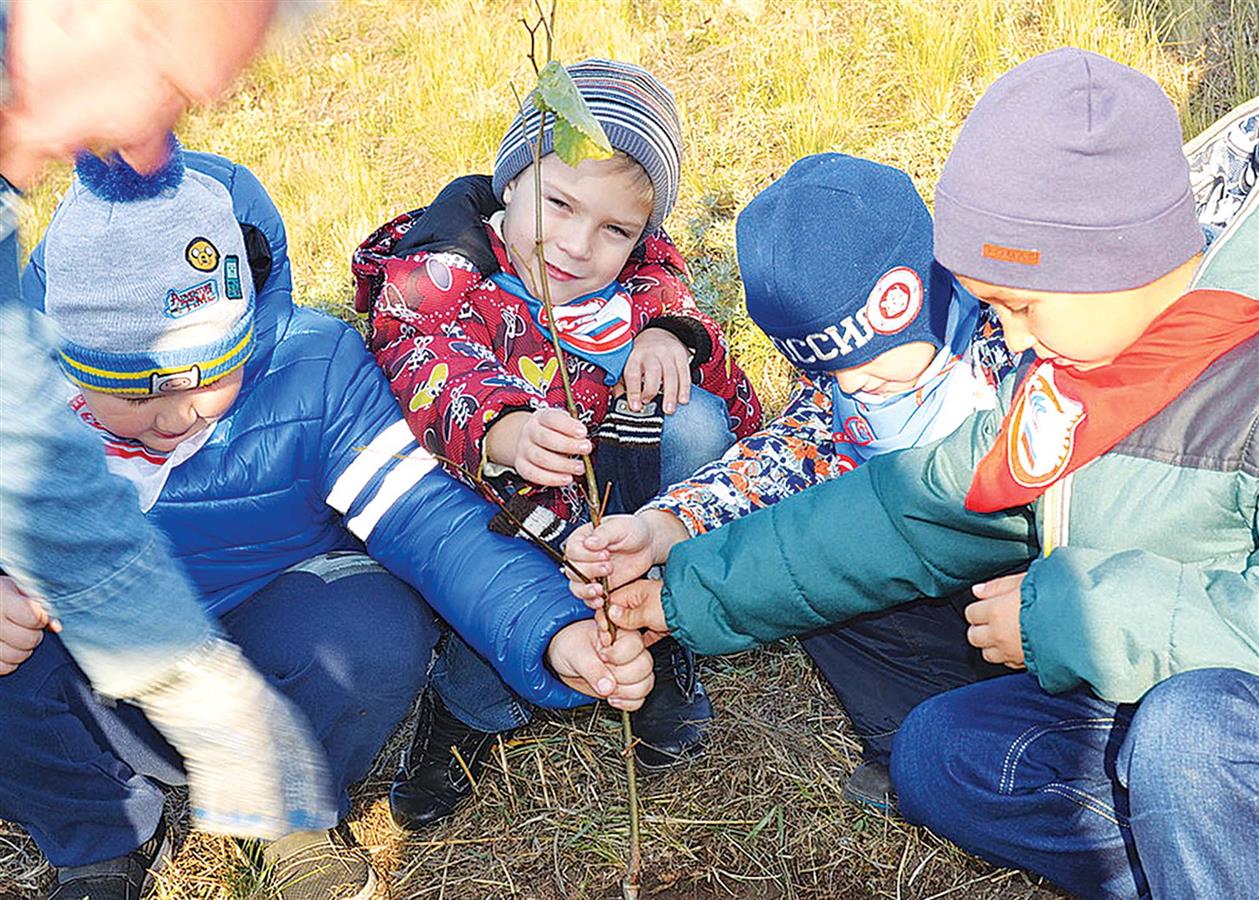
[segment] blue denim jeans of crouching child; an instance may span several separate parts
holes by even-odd
[[[518,698],[500,678],[494,668],[455,633],[451,633],[434,666],[431,679],[433,687],[447,708],[461,721],[478,730],[491,733],[509,730],[526,724],[532,716],[530,705]],[[720,457],[734,442],[725,401],[703,389],[692,388],[690,403],[678,407],[673,414],[665,416],[660,448],[660,483],[655,489],[662,489],[683,480],[705,464]],[[629,511],[616,508],[614,499],[609,502],[609,513]],[[615,484],[612,491],[614,496],[619,493]]]
[[[1255,896],[1259,871],[1259,676],[1231,669],[1201,669],[1175,675],[1150,689],[1137,704],[1115,705],[1082,688],[1056,696],[1043,691],[1033,676],[1025,674],[989,680],[938,695],[911,711],[895,737],[891,774],[904,817],[995,863],[1034,871],[1076,895],[1093,898],[1242,898]]]
[[[301,711],[324,751],[340,818],[349,810],[347,787],[361,778],[424,684],[438,629],[432,613],[414,590],[361,553],[342,551],[317,556],[289,569],[223,617],[222,628],[269,683]],[[53,866],[78,866],[129,853],[152,834],[163,812],[164,794],[159,785],[185,783],[181,760],[136,705],[105,702],[95,694],[57,636],[50,634],[16,671],[0,681],[0,818],[23,824]]]
[[[65,402],[66,382],[51,354],[56,340],[42,316],[27,308],[20,299],[15,221],[17,194],[0,184],[0,568],[40,597],[63,626],[62,640],[98,691],[114,697],[133,696],[169,671],[176,661],[204,645],[214,629],[182,574],[169,556],[164,539],[144,520],[131,484],[107,472],[100,442],[78,422]]]

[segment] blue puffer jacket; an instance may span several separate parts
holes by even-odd
[[[591,614],[571,593],[554,563],[530,544],[487,531],[495,507],[443,472],[413,438],[384,379],[357,332],[334,317],[293,305],[291,271],[282,219],[263,187],[247,169],[212,154],[187,152],[184,163],[226,185],[243,228],[257,283],[256,348],[246,367],[239,399],[198,453],[174,469],[149,516],[167,536],[209,611],[221,617],[292,565],[329,550],[364,546],[371,556],[420,591],[434,609],[500,672],[505,681],[524,698],[541,705],[567,707],[590,701],[555,678],[543,662],[548,642],[561,627]],[[33,252],[22,281],[25,301],[42,310],[45,285],[42,242]]]

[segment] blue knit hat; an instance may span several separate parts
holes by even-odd
[[[736,225],[737,255],[750,316],[797,369],[814,374],[859,366],[898,346],[920,341],[943,347],[951,289],[951,276],[933,261],[932,218],[907,174],[897,169],[837,152],[804,157],[753,199],[739,215]]]
[[[253,285],[243,238],[227,188],[213,178],[185,167],[179,146],[174,144],[169,162],[152,175],[140,175],[115,156],[107,161],[86,154],[77,160],[77,177],[55,212],[44,241],[46,280],[45,311],[61,333],[60,357],[63,370],[77,385],[94,391],[126,395],[145,395],[208,385],[243,366],[253,350]]]
[[[593,58],[567,66],[566,70],[615,149],[619,149],[641,165],[648,175],[654,189],[653,209],[644,231],[647,236],[657,229],[676,203],[679,190],[682,142],[679,120],[673,96],[663,84],[641,67],[629,63]],[[532,142],[537,139],[540,113],[531,102],[525,101],[523,117],[518,113],[503,138],[496,158],[493,179],[493,190],[500,199],[508,184],[533,162]],[[544,156],[553,150],[553,116],[549,116],[540,151]]]

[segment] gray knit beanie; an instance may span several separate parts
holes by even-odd
[[[46,279],[45,312],[61,333],[61,367],[75,383],[90,390],[127,395],[147,395],[208,385],[243,366],[253,350],[253,284],[244,242],[228,189],[209,176],[185,167],[180,148],[175,144],[169,162],[155,173],[142,176],[116,157],[106,162],[88,154],[78,158],[76,178],[52,217],[44,242]]]
[[[621,150],[641,165],[648,175],[654,188],[653,210],[644,231],[644,237],[655,231],[675,205],[679,190],[682,140],[679,120],[673,96],[661,82],[640,66],[593,57],[565,68],[582,95],[595,119],[601,124],[613,148]],[[527,100],[523,117],[518,113],[503,138],[496,158],[493,177],[493,190],[500,199],[507,185],[533,161],[532,142],[537,139],[540,112]],[[553,150],[553,116],[549,116],[540,151],[544,156]]]
[[[1202,249],[1204,236],[1197,222],[1177,113],[1166,95],[1150,77],[1098,54],[1064,47],[1032,58],[998,79],[980,99],[966,121],[938,182],[935,205],[935,250],[937,261],[957,274],[1008,287],[1059,292],[1110,292],[1142,286],[1176,268]]]

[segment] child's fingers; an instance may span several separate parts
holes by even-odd
[[[658,357],[648,356],[643,361],[641,401],[650,400],[659,394],[663,380],[663,367]],[[639,407],[635,407],[635,411],[641,410],[642,405],[640,401]]]
[[[618,631],[615,639],[611,645],[602,648],[600,655],[604,662],[613,666],[624,666],[630,663],[642,655],[648,656],[648,665],[650,665],[650,655],[646,654],[641,635],[637,631],[623,629]]]
[[[648,629],[664,633],[668,630],[660,600],[658,582],[639,581],[621,588],[613,593],[607,612],[612,621],[620,628]],[[654,585],[658,585],[654,589],[642,586]]]
[[[970,644],[977,648],[986,648],[995,645],[995,636],[990,625],[983,624],[981,625],[973,625],[967,629],[967,639]]]
[[[992,602],[985,600],[979,600],[968,604],[963,612],[967,622],[972,625],[985,624],[991,620],[992,610]]]
[[[50,624],[49,616],[41,604],[19,592],[5,597],[5,601],[3,605],[3,617],[22,629],[41,630]]]
[[[625,388],[625,394],[626,400],[631,410],[637,411],[641,409],[642,393],[642,378],[643,368],[642,353],[631,352],[623,370],[622,378]]]
[[[691,378],[689,355],[684,351],[678,358],[678,380],[677,403],[684,405],[689,403],[692,385]]]
[[[573,438],[580,439],[586,438],[588,434],[586,427],[581,421],[573,417],[565,410],[554,408],[544,408],[537,413],[539,423],[545,426],[546,430],[555,431]]]
[[[606,697],[614,692],[617,687],[617,680],[610,668],[606,665],[595,655],[589,652],[577,654],[570,662],[578,677],[584,679],[590,687],[598,696]]]
[[[571,457],[591,452],[592,444],[586,437],[574,435],[564,430],[549,428],[542,428],[532,435],[530,441],[532,445],[564,456]]]
[[[674,360],[670,359],[662,368],[661,379],[662,383],[661,390],[661,396],[664,414],[672,414],[676,409],[678,397],[679,382]]]

